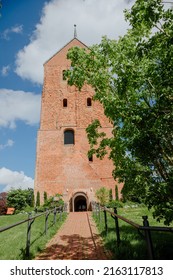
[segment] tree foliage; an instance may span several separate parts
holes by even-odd
[[[33,193],[33,189],[29,188],[27,190],[17,189],[13,189],[8,192],[7,197],[7,203],[8,207],[14,207],[16,211],[17,210],[23,210],[26,206],[30,206],[33,207],[33,198],[34,194]]]
[[[47,193],[48,192],[44,191],[44,205],[46,203],[48,199],[47,197]]]
[[[41,192],[37,191],[36,198],[36,206],[40,206],[40,193]]]
[[[0,215],[2,215],[6,214],[7,208],[7,193],[6,192],[2,192],[1,194],[0,192]]]
[[[166,10],[161,0],[137,0],[130,11],[125,11],[125,19],[129,21],[130,27],[125,35],[117,40],[113,40],[103,37],[100,44],[92,46],[89,50],[75,47],[69,51],[68,57],[71,61],[72,69],[66,72],[66,76],[70,85],[76,85],[80,90],[85,83],[89,84],[94,88],[95,92],[94,99],[99,101],[103,106],[105,114],[113,124],[113,134],[111,138],[99,132],[101,124],[96,119],[87,129],[88,137],[91,147],[90,154],[95,153],[97,157],[102,158],[107,152],[106,146],[110,149],[110,157],[113,161],[115,166],[113,173],[114,178],[118,178],[120,182],[124,182],[123,195],[128,198],[129,193],[144,200],[148,207],[154,209],[154,216],[158,220],[163,219],[167,225],[173,220],[173,94],[172,90],[173,84],[173,12],[170,8]]]
[[[52,208],[62,206],[64,205],[64,201],[62,195],[58,193],[54,196],[52,196],[47,199],[44,203],[44,207]]]
[[[119,201],[119,197],[118,186],[116,184],[115,189],[115,200],[118,201]]]
[[[109,190],[107,188],[103,187],[102,187],[96,191],[96,196],[98,200],[99,203],[103,206],[104,206],[108,203],[109,199]]]
[[[113,196],[112,189],[110,189],[109,192],[109,201],[111,202],[113,200]]]

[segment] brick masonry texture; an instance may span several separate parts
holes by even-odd
[[[68,50],[74,46],[85,48],[87,47],[75,37],[51,58],[44,64],[44,81],[42,95],[42,100],[40,126],[38,133],[37,140],[35,179],[35,193],[40,192],[41,203],[43,203],[43,195],[45,191],[49,196],[53,196],[58,193],[62,194],[64,199],[68,206],[68,210],[74,211],[75,199],[78,195],[86,201],[87,209],[89,209],[91,201],[95,199],[95,191],[103,186],[113,190],[113,195],[115,195],[115,182],[112,176],[113,165],[107,156],[102,160],[97,159],[94,155],[93,161],[89,161],[87,154],[89,147],[86,131],[86,127],[95,119],[99,119],[103,128],[101,129],[109,136],[111,137],[112,125],[105,116],[103,109],[100,103],[92,100],[91,106],[87,106],[87,98],[92,98],[94,94],[93,88],[85,84],[80,93],[75,86],[70,86],[63,79],[63,70],[70,69],[70,61],[66,58]],[[74,144],[64,144],[64,131],[70,129],[74,131]],[[63,106],[63,99],[67,99],[67,107]],[[123,187],[119,184],[119,190]]]
[[[104,248],[102,239],[100,237],[94,221],[92,217],[92,212],[71,212],[68,216],[66,221],[51,240],[47,244],[45,250],[36,256],[36,260],[105,260],[112,259],[111,253]]]

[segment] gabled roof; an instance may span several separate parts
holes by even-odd
[[[64,48],[73,41],[76,40],[80,43],[85,47],[88,49],[88,46],[83,43],[83,42],[78,39],[74,37],[74,38],[67,43],[53,55],[46,61],[45,61],[43,65],[44,65],[48,62],[55,56]]]

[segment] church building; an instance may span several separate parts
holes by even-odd
[[[75,46],[86,49],[88,47],[75,37],[47,61],[44,65],[44,80],[42,94],[40,128],[38,132],[37,141],[35,180],[35,198],[39,191],[41,204],[44,204],[44,192],[46,192],[48,197],[54,196],[58,193],[62,195],[69,211],[91,210],[91,201],[95,200],[95,192],[103,186],[111,189],[115,197],[115,182],[112,176],[113,165],[111,160],[106,157],[102,160],[95,157],[88,157],[89,144],[86,133],[86,128],[93,120],[98,119],[100,120],[103,130],[110,137],[112,130],[112,125],[106,117],[101,104],[97,101],[93,101],[94,90],[89,85],[85,85],[80,92],[75,86],[69,86],[63,75],[64,70],[70,69],[70,62],[67,58],[67,53],[69,49]]]

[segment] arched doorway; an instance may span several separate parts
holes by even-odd
[[[73,210],[71,211],[78,212],[83,211],[87,211],[88,209],[88,203],[87,199],[88,200],[86,195],[83,193],[76,193],[73,197],[72,202],[73,200],[73,204],[72,206]]]

